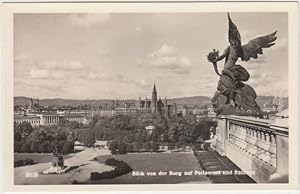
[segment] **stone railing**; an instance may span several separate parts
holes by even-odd
[[[220,116],[218,119],[218,125],[216,138],[214,147],[218,153],[229,158],[238,166],[257,182],[269,182],[274,178],[288,174],[288,131],[287,122],[277,123],[273,121],[248,117],[234,116]]]

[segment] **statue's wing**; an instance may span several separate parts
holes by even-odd
[[[240,34],[237,27],[232,21],[228,12],[229,28],[228,36],[230,45],[230,46],[235,49],[236,53],[237,53],[238,57],[242,57],[243,55],[243,51],[241,43],[241,39]]]
[[[256,38],[252,40],[251,40],[246,44],[242,46],[244,55],[242,59],[245,61],[251,60],[250,59],[251,57],[255,59],[259,58],[258,57],[258,54],[263,54],[263,48],[268,48],[274,45],[275,43],[273,42],[277,39],[276,35],[277,31],[274,32],[274,33]]]

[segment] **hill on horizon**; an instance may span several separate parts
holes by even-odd
[[[39,99],[40,105],[45,106],[76,106],[83,105],[102,106],[106,104],[111,105],[115,99],[84,99],[80,100],[68,99],[58,98],[55,98],[51,99]],[[210,97],[202,96],[195,96],[191,97],[184,97],[168,99],[168,104],[184,104],[193,106],[196,105],[200,105],[209,104],[210,102]],[[17,96],[15,97],[14,98],[14,105],[23,105],[28,104],[28,106],[30,102],[30,98],[21,96]],[[136,99],[125,99],[123,100],[118,100],[120,104],[121,103],[125,102],[126,103],[136,103],[139,101]],[[35,104],[37,99],[33,99]]]
[[[45,106],[74,106],[87,105],[98,106],[111,105],[115,99],[84,99],[80,100],[70,99],[56,98],[52,98],[54,99],[40,99],[40,105]],[[184,97],[172,98],[168,99],[168,104],[183,104],[191,106],[195,106],[196,105],[200,106],[210,104],[210,102],[211,98],[206,96],[194,96],[190,97]],[[274,98],[274,96],[258,96],[256,100],[256,101],[261,108],[262,108],[265,103],[271,103]],[[15,97],[14,98],[14,105],[23,105],[28,104],[28,106],[30,102],[30,98],[21,96],[17,96]],[[120,104],[124,102],[127,103],[136,103],[139,101],[136,99],[126,99],[122,100],[118,100]],[[288,102],[288,97],[283,97],[284,101]],[[34,99],[34,103],[36,103],[36,99]]]

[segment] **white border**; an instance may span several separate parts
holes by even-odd
[[[7,3],[3,4],[2,14],[3,22],[3,69],[2,75],[3,91],[3,115],[4,137],[3,141],[5,146],[3,147],[4,161],[5,166],[3,174],[5,174],[5,182],[4,186],[6,191],[94,191],[119,191],[123,190],[138,191],[156,190],[163,191],[177,190],[186,191],[213,190],[273,190],[296,189],[298,184],[298,153],[298,133],[297,122],[298,114],[297,109],[298,105],[297,100],[298,89],[297,74],[298,70],[297,63],[297,3],[293,2],[262,2],[258,3],[250,2],[221,2],[215,3],[203,2],[201,3],[37,3],[33,4],[29,3]],[[289,95],[289,109],[290,113],[289,124],[290,131],[289,132],[289,148],[290,184],[190,184],[174,184],[152,185],[147,184],[133,185],[35,185],[25,185],[17,186],[13,185],[13,134],[13,117],[13,39],[13,13],[69,13],[67,12],[81,13],[126,12],[130,13],[139,12],[208,12],[289,12]]]

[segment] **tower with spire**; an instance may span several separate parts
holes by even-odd
[[[32,110],[34,107],[33,99],[31,97],[30,99],[30,103],[29,108]]]
[[[157,113],[157,95],[156,86],[154,82],[154,85],[152,93],[151,108],[151,112],[153,113]]]
[[[169,108],[167,100],[167,98],[164,99],[166,100],[162,100],[161,97],[158,97],[157,88],[156,90],[156,85],[154,82],[152,93],[152,95],[150,99],[146,97],[143,99],[139,97],[139,99],[137,103],[138,112],[143,113],[148,113],[164,115],[167,117],[169,114]]]
[[[37,96],[37,107],[41,106],[40,105],[39,102],[39,98]]]

